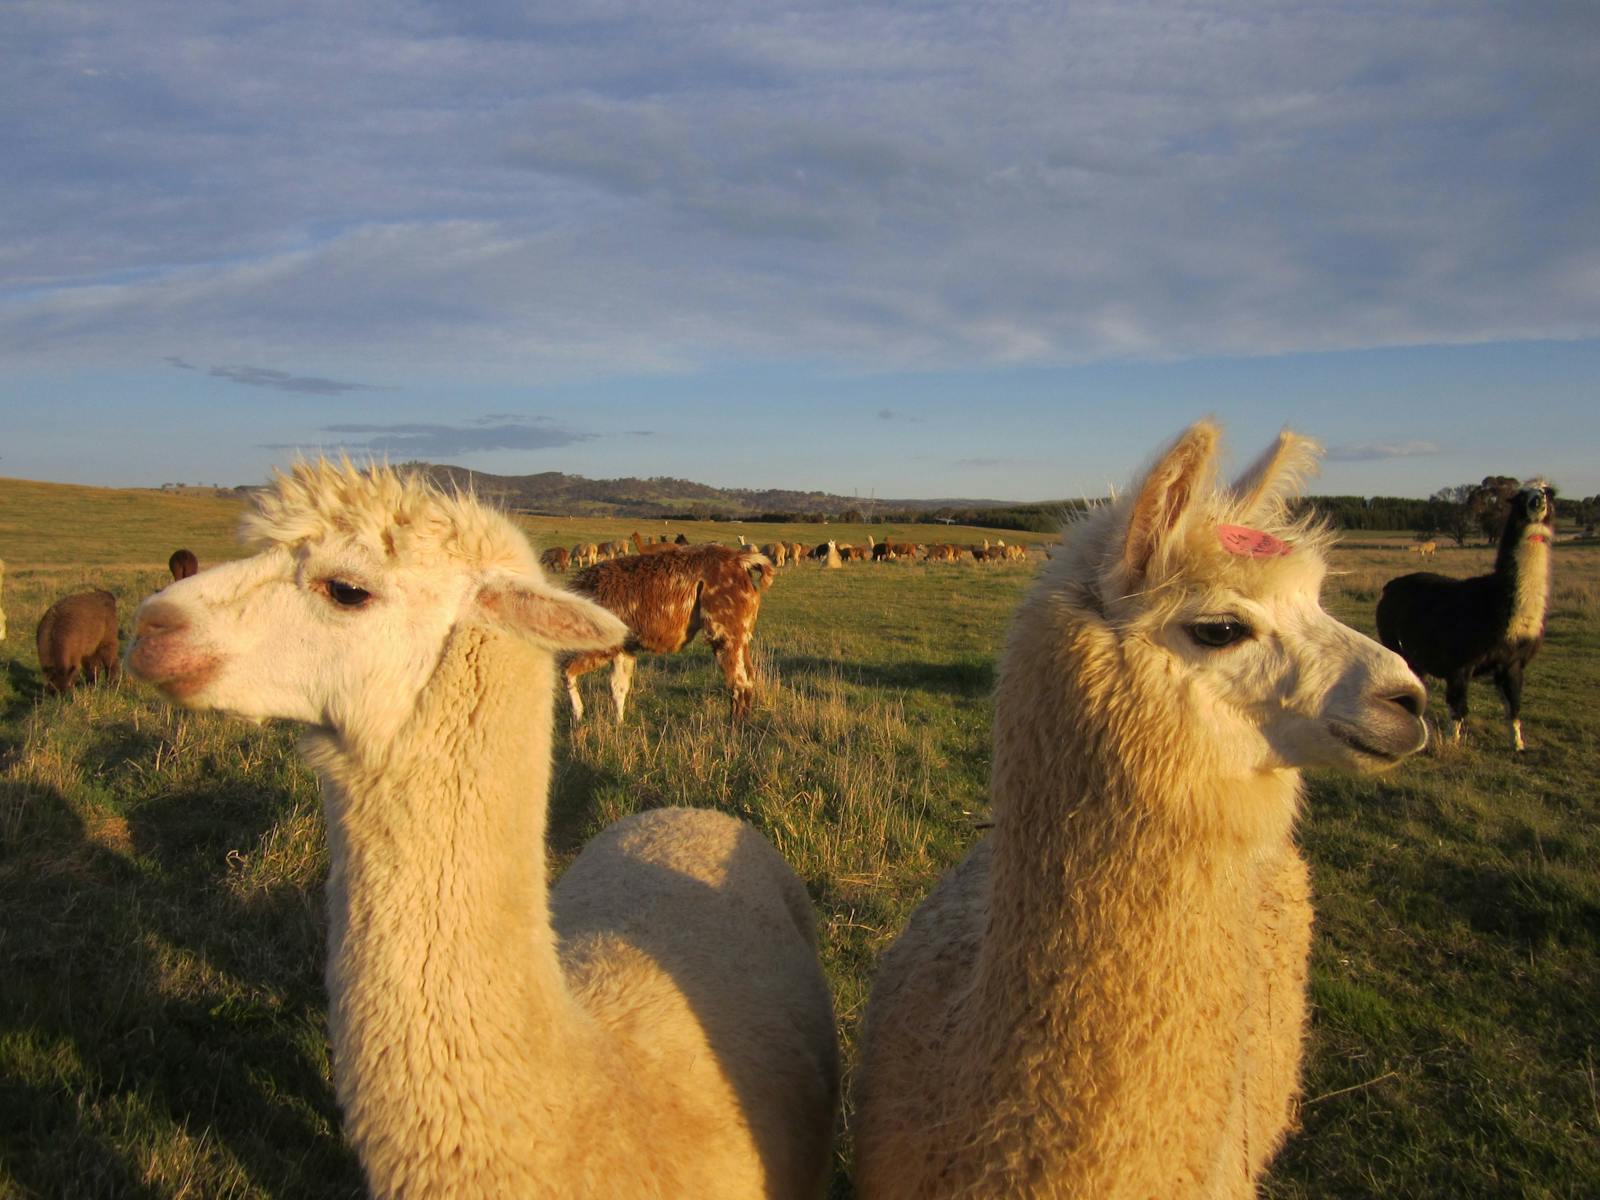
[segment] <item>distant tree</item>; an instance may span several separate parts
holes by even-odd
[[[859,524],[863,520],[861,511],[857,508],[849,508],[840,513],[840,522],[850,524]]]
[[[1492,542],[1497,541],[1509,511],[1508,503],[1522,485],[1518,478],[1500,475],[1492,475],[1484,478],[1469,494],[1466,505],[1486,541]]]
[[[1430,498],[1425,519],[1437,530],[1451,536],[1458,546],[1464,546],[1475,525],[1474,514],[1470,506],[1471,499],[1478,485],[1462,484],[1439,489]]]

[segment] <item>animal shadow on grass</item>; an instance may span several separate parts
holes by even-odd
[[[15,726],[35,705],[44,694],[44,685],[37,671],[26,667],[19,661],[12,659],[4,664],[5,691],[0,694],[0,724]],[[2,738],[0,742],[0,757],[17,749],[21,738]]]
[[[577,853],[590,836],[597,832],[595,798],[602,789],[615,784],[619,778],[616,772],[596,766],[573,753],[571,743],[568,739],[556,748],[552,769],[546,840],[549,850],[558,857],[569,858]],[[589,720],[608,720],[609,713],[602,713]]]
[[[271,797],[257,797],[258,812],[240,826],[242,806],[199,795],[173,795],[91,828],[53,788],[0,781],[0,812],[11,813],[0,883],[6,986],[0,989],[0,1025],[29,1050],[26,1070],[9,1067],[0,1091],[0,1138],[7,1170],[29,1195],[73,1195],[157,1196],[140,1161],[180,1130],[215,1143],[209,1154],[269,1193],[311,1197],[359,1197],[361,1177],[340,1136],[335,1102],[321,1063],[323,993],[318,924],[300,900],[246,906],[228,890],[225,845],[250,845],[270,823]]]
[[[936,692],[979,698],[987,697],[994,687],[994,665],[992,661],[928,662],[910,660],[896,663],[844,662],[812,656],[778,655],[776,661],[779,672],[785,677],[804,675],[828,676],[836,675],[850,683],[875,689]]]
[[[95,741],[83,751],[82,762],[94,774],[114,772],[132,762],[149,760],[163,740],[159,733],[150,728],[139,729],[132,721],[123,720],[108,722],[97,722],[95,726]]]
[[[1600,906],[1554,872],[1508,863],[1467,863],[1454,859],[1433,857],[1422,867],[1421,888],[1447,911],[1461,915],[1476,931],[1519,945],[1540,949],[1591,937],[1600,926]]]

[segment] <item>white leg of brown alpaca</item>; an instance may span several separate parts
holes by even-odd
[[[1311,916],[1304,867],[1291,838],[1304,765],[1376,771],[1421,748],[1423,691],[1400,658],[1330,618],[1319,605],[1324,535],[1293,519],[1286,503],[1314,462],[1314,446],[1288,434],[1230,490],[1211,482],[1218,432],[1203,422],[1180,439],[1128,496],[1075,524],[1016,615],[998,672],[991,788],[995,828],[931,893],[881,963],[868,1008],[857,1111],[857,1186],[864,1200],[899,1197],[1247,1197],[1289,1128],[1298,1084]]]
[[[569,702],[572,723],[575,725],[582,720],[585,710],[578,682],[579,676],[568,673],[563,675]]]
[[[346,1128],[374,1196],[815,1198],[829,1170],[838,1056],[804,886],[753,828],[717,812],[669,808],[622,820],[596,838],[547,893],[545,829],[557,653],[601,650],[621,642],[626,627],[602,607],[546,584],[523,537],[505,517],[386,471],[305,465],[257,496],[251,531],[263,552],[174,583],[139,609],[129,669],[190,706],[307,722],[304,751],[321,779],[330,846],[328,983],[335,1080]]]
[[[636,656],[623,652],[618,652],[613,662],[610,684],[610,688],[616,721],[620,724],[623,719],[627,700],[630,692],[637,661]]]

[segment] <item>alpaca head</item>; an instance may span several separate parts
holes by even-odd
[[[189,707],[221,709],[256,719],[285,717],[351,734],[381,735],[398,727],[433,672],[453,628],[478,622],[511,630],[553,652],[610,647],[623,640],[625,625],[593,602],[548,586],[525,537],[505,518],[469,497],[443,494],[422,477],[404,477],[386,468],[321,462],[298,464],[257,495],[242,532],[259,553],[177,582],[141,604],[127,661],[131,671]]]
[[[1100,632],[1134,682],[1135,704],[1157,707],[1213,769],[1227,776],[1317,765],[1371,772],[1391,765],[1424,745],[1424,691],[1400,657],[1330,617],[1319,604],[1327,534],[1323,526],[1291,514],[1289,503],[1317,460],[1317,444],[1287,431],[1230,489],[1214,480],[1219,431],[1208,421],[1191,427],[1165,452],[1131,493],[1097,510],[1069,530],[1041,585]]]
[[[1517,540],[1542,539],[1548,543],[1553,533],[1549,523],[1554,513],[1554,490],[1542,480],[1533,480],[1516,492],[1508,503],[1507,528]]]

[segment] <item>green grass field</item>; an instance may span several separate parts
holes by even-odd
[[[294,752],[292,728],[174,712],[131,681],[62,698],[42,695],[31,631],[51,599],[85,586],[109,587],[125,612],[164,579],[167,553],[184,543],[206,563],[232,554],[233,502],[0,481],[0,547],[10,636],[0,654],[0,1196],[357,1197],[360,1175],[341,1138],[329,1080],[321,965],[321,881],[327,862],[314,782]],[[1312,865],[1318,910],[1303,1128],[1277,1160],[1268,1196],[1600,1196],[1600,713],[1600,546],[1560,544],[1546,648],[1530,670],[1524,713],[1529,752],[1511,757],[1493,689],[1476,685],[1469,741],[1427,753],[1378,781],[1312,775],[1301,836]],[[762,686],[754,718],[731,732],[719,674],[704,646],[641,662],[626,726],[611,726],[601,675],[587,677],[592,719],[573,733],[559,717],[551,838],[558,870],[596,830],[625,813],[662,804],[715,805],[756,822],[809,883],[849,1063],[876,959],[939,872],[961,855],[985,814],[993,666],[1009,616],[1034,567],[966,564],[788,568],[765,598],[755,644]],[[1334,613],[1367,632],[1381,581],[1418,565],[1399,536],[1339,550],[1326,598]],[[865,540],[860,528],[673,524],[696,540]],[[529,524],[540,545],[621,537],[643,523],[545,520]],[[1430,566],[1457,575],[1487,569],[1489,552],[1442,547]],[[894,534],[973,542],[994,531],[918,529]],[[849,1133],[844,1134],[834,1195],[848,1196]]]

